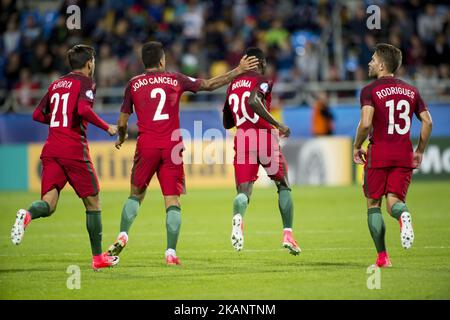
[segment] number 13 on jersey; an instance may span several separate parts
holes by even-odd
[[[410,108],[410,103],[406,100],[399,100],[395,108],[395,104],[394,100],[390,100],[386,102],[386,105],[389,109],[389,117],[388,130],[388,134],[394,134],[394,129],[398,134],[403,135],[409,132],[411,125],[411,120],[409,116]],[[402,129],[399,124],[395,122],[394,114],[396,109],[400,111],[399,118],[404,120],[405,124]]]

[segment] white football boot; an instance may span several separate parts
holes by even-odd
[[[401,241],[402,245],[405,249],[409,249],[412,245],[414,240],[414,235],[411,216],[409,212],[403,212],[401,215],[399,220],[401,229]]]
[[[14,224],[11,230],[11,240],[13,244],[18,245],[22,242],[24,235],[25,229],[31,219],[28,215],[28,211],[24,209],[19,209],[16,214],[16,219]]]
[[[243,219],[241,215],[237,214],[233,216],[232,223],[232,228],[231,241],[232,245],[236,251],[241,251],[243,248],[244,243],[243,226]]]

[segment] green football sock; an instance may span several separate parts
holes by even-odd
[[[166,219],[167,241],[167,249],[172,249],[176,250],[176,247],[180,230],[181,222],[181,208],[175,206],[171,206],[166,209]]]
[[[394,204],[391,209],[391,216],[397,220],[397,221],[399,220],[402,213],[405,212],[409,212],[409,211],[405,203],[403,202],[398,202]]]
[[[87,230],[89,234],[90,241],[92,253],[93,255],[97,255],[102,253],[102,230],[101,211],[86,211],[86,224]]]
[[[246,209],[248,205],[248,197],[247,195],[243,193],[239,193],[235,198],[233,202],[233,216],[237,214],[241,214],[242,218],[244,216]]]
[[[120,232],[125,232],[128,234],[129,230],[137,215],[140,205],[138,198],[132,196],[128,198],[123,207],[122,213],[121,217]]]
[[[279,189],[278,193],[279,195],[278,202],[279,208],[281,215],[283,224],[283,228],[292,228],[293,222],[293,203],[292,201],[291,190],[287,188],[285,189]]]
[[[50,207],[48,203],[45,201],[42,200],[38,201],[34,201],[28,209],[29,213],[30,211],[31,217],[32,219],[36,219],[42,217],[46,217],[50,216]]]
[[[381,212],[381,208],[369,208],[368,211],[368,224],[371,235],[376,247],[378,253],[381,252],[386,251],[385,242],[385,226]]]

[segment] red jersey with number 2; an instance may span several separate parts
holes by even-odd
[[[360,97],[360,101],[361,107],[369,105],[375,109],[372,124],[373,127],[369,137],[370,142],[368,150],[367,163],[368,168],[397,167],[404,167],[413,168],[413,150],[410,138],[410,133],[413,114],[419,117],[420,113],[428,110],[418,91],[416,88],[397,78],[393,77],[383,77],[374,81],[362,89]]]
[[[130,80],[125,90],[124,100],[121,108],[121,112],[130,114],[135,111],[138,119],[137,124],[139,132],[137,143],[137,148],[171,148],[177,144],[182,140],[179,131],[180,127],[179,112],[179,100],[184,91],[198,92],[201,84],[201,80],[188,77],[182,74],[162,71],[149,72],[136,76]]]

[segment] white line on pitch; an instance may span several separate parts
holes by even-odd
[[[311,251],[331,251],[362,250],[372,250],[372,247],[368,247],[352,248],[348,247],[342,248],[333,247],[331,248],[309,248],[305,250],[306,252]],[[41,254],[26,255],[28,254],[0,254],[0,257],[14,257],[37,256],[56,256],[60,254],[39,253]],[[281,252],[286,250],[284,249],[247,249],[242,252],[254,253],[263,252]],[[450,246],[425,246],[423,247],[415,247],[415,249],[450,249]],[[235,253],[232,249],[228,250],[206,250],[207,252],[212,253]],[[144,255],[154,252],[150,251],[132,251],[133,254]],[[84,255],[79,253],[63,253],[60,255],[67,256],[79,256]],[[194,251],[190,250],[186,251],[183,250],[182,253],[185,254],[195,253],[199,253],[199,251]]]

